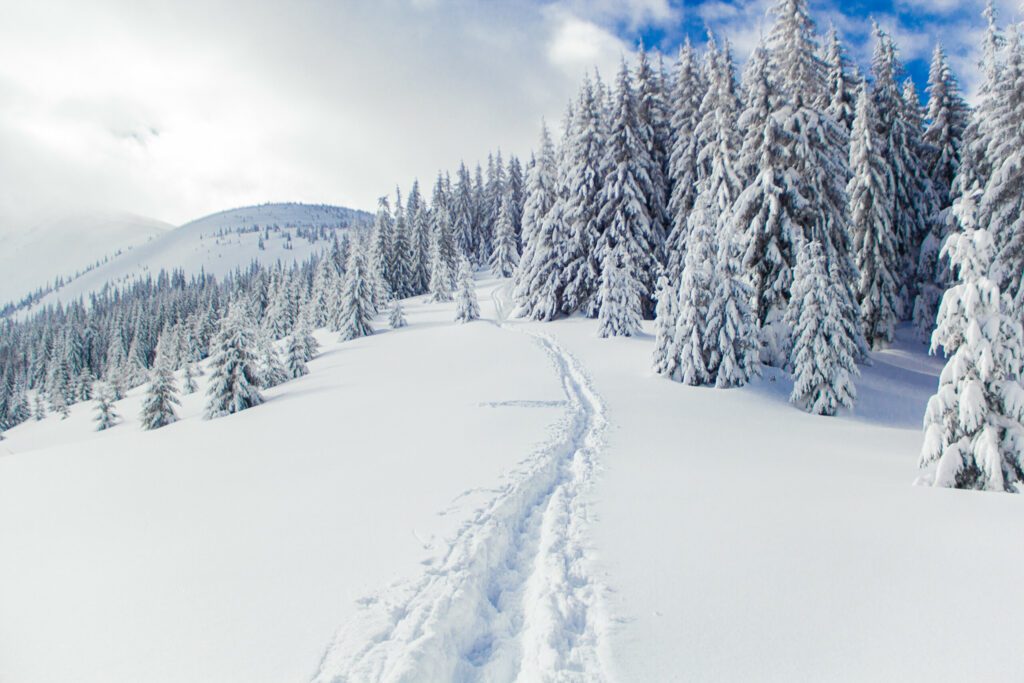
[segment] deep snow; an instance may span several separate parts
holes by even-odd
[[[18,426],[0,451],[0,495],[0,681],[240,680],[544,680],[1020,680],[1024,513],[1019,496],[914,488],[921,415],[942,363],[907,338],[863,369],[856,410],[836,418],[811,417],[788,405],[788,378],[774,371],[744,390],[693,389],[651,375],[652,338],[597,340],[594,321],[575,319],[546,324],[506,320],[508,282],[483,280],[478,288],[485,321],[456,325],[451,304],[408,303],[410,327],[339,345],[323,331],[324,354],[309,365],[313,374],[271,390],[267,404],[227,419],[201,421],[202,396],[186,397],[182,422],[149,434],[137,431],[138,391],[119,405],[127,423],[101,435],[90,431],[91,406],[77,406],[69,417]]]

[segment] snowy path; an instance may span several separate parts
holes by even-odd
[[[600,648],[606,623],[600,587],[587,570],[585,531],[588,507],[584,498],[595,472],[595,459],[606,423],[603,404],[577,362],[548,336],[531,334],[549,357],[562,381],[568,406],[551,439],[512,472],[492,500],[467,520],[442,557],[412,584],[397,586],[366,600],[354,621],[344,628],[324,656],[314,680],[319,683],[350,681],[598,681],[606,679]],[[499,322],[505,320],[501,292],[494,295]]]

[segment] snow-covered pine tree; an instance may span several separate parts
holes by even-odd
[[[96,413],[94,419],[97,431],[103,431],[116,425],[119,421],[120,417],[115,408],[115,400],[113,392],[109,386],[110,385],[102,384],[97,388],[96,395]]]
[[[696,151],[702,146],[695,133],[699,120],[700,106],[707,88],[695,51],[688,38],[680,49],[672,101],[671,129],[672,133],[672,146],[669,159],[669,176],[670,196],[668,211],[671,222],[666,242],[666,264],[669,284],[674,286],[681,274],[685,254],[688,219],[696,198],[698,174]]]
[[[397,299],[392,302],[392,303],[389,315],[389,326],[393,329],[398,329],[408,325],[404,312],[401,300]]]
[[[493,273],[500,277],[511,277],[514,273],[519,261],[519,256],[513,222],[513,198],[510,191],[506,191],[501,203],[495,224],[493,239],[493,251],[490,257],[490,266]]]
[[[253,333],[246,320],[243,306],[235,302],[221,322],[220,329],[213,341],[211,352],[211,370],[207,394],[209,398],[205,413],[207,419],[228,415],[261,404],[264,400],[259,391],[258,362],[253,353],[255,343]]]
[[[744,280],[741,268],[742,250],[739,237],[729,224],[725,223],[719,228],[714,289],[708,308],[708,337],[716,352],[715,385],[720,388],[744,386],[759,370],[759,339],[756,319],[750,308],[752,290]]]
[[[939,257],[942,245],[954,222],[950,209],[953,199],[953,184],[960,169],[962,149],[969,118],[969,109],[959,93],[958,84],[950,69],[942,46],[937,44],[931,63],[928,88],[929,98],[927,113],[928,124],[923,136],[929,154],[926,163],[940,212],[935,220],[931,221],[929,233],[922,242],[918,262],[920,288],[914,302],[913,319],[921,335],[929,338],[933,330],[942,293],[952,284],[952,275],[947,261]]]
[[[655,315],[655,347],[652,357],[654,371],[659,374],[668,376],[672,375],[679,360],[669,354],[673,344],[677,315],[676,306],[678,295],[665,270],[658,279],[656,292],[657,300]]]
[[[620,265],[631,268],[630,276],[637,281],[643,315],[653,314],[658,255],[662,249],[648,212],[649,201],[647,196],[651,183],[649,173],[653,162],[637,131],[636,101],[627,64],[623,60],[618,77],[614,104],[605,146],[604,177],[600,194],[600,210],[598,221],[603,229],[596,244],[595,255],[603,265],[609,253],[621,245],[628,258],[617,259]]]
[[[444,243],[449,232],[448,207],[442,206],[433,208],[435,227],[431,247],[429,267],[430,272],[429,289],[431,300],[435,302],[446,302],[452,300],[452,275],[449,263],[444,254]]]
[[[852,131],[856,110],[856,102],[861,81],[852,68],[836,29],[832,25],[826,38],[824,60],[827,69],[826,80],[826,92],[827,100],[824,106],[826,112],[849,133]]]
[[[400,191],[396,187],[396,205],[394,221],[394,234],[393,249],[392,276],[393,295],[399,299],[410,297],[416,294],[414,279],[415,262],[411,238],[411,227],[408,223],[402,203]]]
[[[480,311],[476,293],[473,269],[468,259],[464,257],[459,264],[457,291],[455,300],[456,304],[455,320],[464,323],[479,319]]]
[[[275,387],[287,381],[288,373],[281,360],[280,355],[273,341],[265,331],[259,330],[256,334],[256,351],[258,367],[258,379],[260,388],[265,389]]]
[[[989,126],[993,136],[988,148],[987,159],[991,172],[978,206],[976,223],[987,227],[993,238],[996,251],[995,255],[994,270],[1000,290],[1016,300],[1018,308],[1024,311],[1024,282],[1021,277],[1024,272],[1024,126],[1024,41],[1018,31],[1013,31],[1007,51],[1006,61],[999,74],[995,90],[995,103],[990,112],[991,120]]]
[[[557,178],[557,162],[554,148],[546,125],[542,125],[540,148],[536,162],[527,174],[526,195],[522,219],[522,231],[523,251],[515,274],[513,294],[520,313],[525,317],[549,319],[557,313],[560,306],[549,301],[539,302],[538,286],[541,281],[551,282],[551,278],[542,279],[537,274],[542,272],[558,274],[554,267],[557,263],[554,258],[551,228],[555,224],[548,218],[558,198]]]
[[[512,223],[518,249],[521,254],[522,246],[521,235],[523,207],[525,198],[525,179],[522,164],[515,155],[509,157],[507,181],[508,190],[512,198]]]
[[[41,392],[37,392],[34,399],[33,418],[37,421],[43,420],[47,415],[45,404]]]
[[[671,146],[670,115],[668,101],[668,95],[665,91],[660,70],[654,68],[641,42],[637,63],[635,80],[636,102],[636,129],[650,160],[648,171],[649,184],[643,188],[651,221],[652,242],[658,249],[656,256],[659,265],[664,259],[664,243],[671,223],[668,212],[669,192],[668,171]],[[653,298],[653,283],[650,292]]]
[[[302,344],[302,358],[304,362],[308,362],[313,359],[318,355],[320,348],[319,342],[312,333],[310,324],[306,321],[300,321],[299,325],[294,333]]]
[[[374,307],[383,304],[393,295],[394,289],[393,275],[394,251],[394,220],[388,198],[384,196],[379,198],[375,222],[370,241],[369,256],[367,266],[367,275],[373,278],[374,292]]]
[[[417,295],[427,292],[429,285],[429,263],[431,236],[431,226],[426,204],[420,193],[418,180],[414,180],[413,185],[406,203],[406,220],[407,228],[410,234],[411,270],[412,294]]]
[[[817,241],[809,241],[801,247],[796,268],[788,319],[794,331],[791,363],[794,384],[790,399],[792,403],[809,412],[820,415],[835,415],[840,407],[852,407],[856,394],[854,380],[859,374],[855,361],[858,350],[856,341],[851,338],[843,321],[844,292],[841,285],[830,275],[821,246]]]
[[[340,340],[346,341],[373,334],[371,323],[374,310],[372,284],[365,257],[361,246],[353,245],[347,265],[342,297],[340,320]]]
[[[710,383],[714,378],[708,366],[713,364],[709,354],[712,344],[708,336],[708,315],[714,283],[715,266],[715,239],[711,224],[705,221],[692,222],[693,228],[689,235],[683,269],[678,283],[670,287],[668,294],[674,298],[675,323],[671,342],[657,345],[665,349],[664,357],[655,359],[654,368],[674,380],[695,386]]]
[[[198,389],[198,385],[196,381],[196,367],[191,363],[187,363],[185,366],[183,378],[183,390],[185,394],[192,394]]]
[[[885,157],[886,149],[885,142],[879,135],[879,124],[873,101],[866,90],[862,90],[857,101],[856,116],[851,136],[850,165],[853,175],[847,189],[850,200],[850,211],[856,262],[860,275],[857,291],[865,337],[872,347],[879,348],[891,342],[899,319],[901,302],[897,278],[900,265],[893,227],[893,181],[890,167]]]
[[[937,202],[921,155],[923,148],[921,137],[924,133],[918,126],[918,102],[909,107],[903,96],[898,80],[903,68],[898,58],[892,38],[875,24],[876,44],[871,66],[875,77],[872,93],[879,123],[879,131],[885,146],[884,155],[892,169],[893,185],[893,225],[900,268],[895,275],[902,302],[901,315],[909,315],[919,286],[917,268],[921,245],[930,231],[937,209]]]
[[[939,391],[929,400],[925,417],[925,436],[919,465],[926,471],[919,482],[934,486],[1024,493],[1024,389],[1021,385],[1021,369],[1024,362],[1024,332],[1008,296],[1001,292],[993,271],[994,241],[988,229],[979,229],[974,222],[974,206],[969,194],[957,208],[963,232],[951,234],[944,248],[958,274],[958,283],[944,293],[932,342],[932,352],[942,347],[949,360],[940,376]]]
[[[776,20],[769,35],[769,62],[781,92],[780,106],[773,116],[778,118],[786,137],[778,139],[788,147],[780,158],[786,163],[782,174],[783,192],[789,196],[778,208],[793,212],[784,218],[785,223],[799,226],[796,243],[803,239],[820,241],[828,267],[836,266],[850,306],[856,306],[854,287],[856,280],[856,267],[852,258],[848,220],[848,202],[845,187],[850,177],[848,162],[848,137],[842,127],[817,104],[825,100],[826,84],[824,65],[818,57],[814,28],[807,9],[807,0],[779,0],[774,9]],[[769,362],[774,364],[789,355],[781,352],[789,345],[785,325],[768,324],[764,338]],[[754,215],[761,209],[755,206],[746,206],[744,213]],[[777,194],[769,193],[768,201],[776,201]]]
[[[158,357],[150,374],[150,383],[143,403],[140,421],[143,429],[152,430],[160,428],[177,421],[178,417],[174,407],[180,404],[177,394],[174,378],[169,364],[169,360],[163,357]]]
[[[572,129],[566,134],[564,159],[568,181],[563,213],[566,231],[566,237],[562,252],[561,276],[562,284],[562,311],[569,314],[582,310],[591,316],[595,315],[596,294],[599,286],[600,270],[595,251],[602,228],[598,220],[600,208],[600,193],[603,180],[604,130],[603,106],[589,78],[585,77],[576,105]]]
[[[456,184],[454,188],[453,204],[449,208],[455,243],[459,255],[471,256],[475,254],[476,246],[475,240],[477,231],[475,202],[472,177],[464,162],[461,162],[456,175]]]
[[[782,95],[769,75],[767,51],[760,47],[751,58],[746,75],[748,103],[739,120],[740,129],[747,131],[739,162],[752,176],[733,207],[734,230],[744,231],[742,268],[752,287],[752,305],[760,327],[765,361],[774,366],[783,366],[788,358],[788,332],[783,321],[787,308],[798,247],[803,229],[799,221],[805,202],[787,169],[792,165],[793,135],[782,126],[787,112],[781,101]]]
[[[306,348],[300,333],[298,331],[289,337],[286,350],[286,371],[289,379],[294,379],[306,375],[309,371],[305,362]]]
[[[635,276],[635,270],[625,243],[619,242],[613,249],[606,251],[602,267],[602,275],[598,321],[598,336],[604,338],[615,336],[634,336],[640,332],[642,316],[640,283]]]
[[[930,146],[932,153],[926,163],[941,210],[951,206],[951,192],[953,181],[959,169],[964,134],[969,118],[969,110],[960,93],[958,82],[950,69],[943,46],[939,43],[935,48],[930,66],[927,90],[929,97],[926,117],[928,121],[923,140]]]

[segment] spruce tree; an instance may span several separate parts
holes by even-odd
[[[709,342],[716,352],[715,385],[720,388],[744,386],[759,370],[759,341],[756,320],[750,308],[752,290],[743,279],[741,267],[742,252],[738,237],[727,226],[719,232],[719,239],[714,289],[708,309]]]
[[[513,223],[513,200],[511,192],[506,191],[501,203],[495,224],[493,240],[493,249],[490,259],[490,266],[493,273],[502,278],[512,277],[519,262],[519,255]]]
[[[346,341],[373,334],[371,323],[374,309],[372,287],[365,258],[361,246],[354,245],[350,252],[342,295],[340,314],[340,340]]]
[[[666,264],[670,285],[677,282],[682,271],[686,245],[688,219],[696,198],[698,174],[697,151],[702,146],[696,134],[696,129],[700,119],[700,107],[707,88],[695,51],[687,38],[679,53],[671,119],[672,145],[669,160],[670,199],[668,208],[671,221],[666,242]]]
[[[393,295],[399,299],[413,296],[417,293],[413,279],[415,266],[412,242],[411,227],[406,220],[406,213],[403,208],[400,192],[396,188],[396,207],[394,221],[394,233],[392,271],[391,275],[392,279]]]
[[[407,321],[405,317],[401,300],[396,299],[392,303],[391,310],[389,316],[389,324],[392,329],[398,329],[408,325]]]
[[[657,285],[657,304],[655,314],[655,348],[652,355],[654,371],[659,374],[670,376],[674,373],[679,360],[670,353],[673,345],[677,316],[676,306],[678,295],[667,274],[663,272],[659,277]]]
[[[183,379],[183,391],[187,394],[192,394],[199,388],[195,378],[196,376],[196,366],[189,362],[185,367]]]
[[[446,302],[452,300],[452,275],[449,262],[444,253],[444,246],[449,224],[447,216],[448,212],[446,207],[441,206],[434,209],[436,223],[431,247],[429,267],[430,272],[429,291],[433,302]]]
[[[576,105],[572,129],[568,131],[564,144],[566,148],[564,160],[568,179],[567,194],[564,200],[564,217],[566,237],[561,256],[562,309],[567,315],[582,310],[593,316],[600,270],[596,257],[596,249],[601,230],[599,221],[600,195],[602,185],[605,132],[604,128],[603,107],[588,76],[584,81]]]
[[[824,107],[826,113],[848,133],[852,132],[854,119],[856,115],[856,102],[861,80],[853,70],[839,37],[836,28],[832,25],[826,39],[824,59],[826,70],[826,101]]]
[[[464,258],[459,263],[458,280],[456,298],[456,321],[464,323],[479,319],[480,311],[476,293],[473,269],[468,259]]]
[[[178,417],[173,407],[180,404],[177,394],[174,378],[169,363],[169,359],[159,357],[150,374],[150,383],[143,403],[140,421],[143,429],[152,430],[160,428],[177,421]]]
[[[934,486],[1024,493],[1024,390],[1021,385],[1021,370],[1024,359],[1024,333],[1008,296],[1000,291],[993,265],[995,246],[990,232],[975,225],[973,203],[968,196],[958,209],[963,232],[950,235],[944,249],[958,274],[957,284],[944,293],[932,342],[932,352],[942,347],[948,359],[940,378],[939,391],[929,400],[925,417],[925,435],[921,455],[922,483]]]
[[[306,348],[300,333],[296,332],[289,337],[286,352],[286,371],[289,378],[294,379],[306,375],[309,371],[305,362]]]
[[[210,365],[211,369],[207,394],[209,398],[205,413],[207,419],[228,415],[261,404],[264,400],[259,391],[259,374],[258,361],[254,354],[255,341],[253,332],[246,321],[244,307],[235,302],[221,323],[220,329],[213,341]]]
[[[924,133],[924,140],[933,151],[927,162],[928,170],[941,209],[950,207],[953,181],[959,169],[963,139],[968,120],[969,110],[960,93],[958,83],[949,66],[943,47],[939,44],[935,48],[930,66],[927,92],[929,96],[927,112],[927,127]]]
[[[629,253],[624,244],[620,242],[616,247],[606,253],[602,266],[602,279],[600,297],[601,302],[598,317],[598,336],[604,338],[615,336],[634,336],[641,331],[642,310],[641,305],[641,284],[635,276],[635,269],[631,261]]]
[[[544,298],[544,294],[553,295],[558,293],[550,288],[543,292],[539,290],[543,284],[558,284],[556,244],[553,239],[555,223],[550,215],[558,198],[557,187],[557,164],[555,152],[547,127],[542,125],[541,144],[536,163],[527,174],[526,196],[522,220],[523,251],[515,274],[513,294],[520,312],[523,316],[537,319],[551,319],[560,309],[560,303],[549,296]]]
[[[901,306],[897,277],[900,265],[895,242],[894,223],[892,214],[894,185],[890,168],[884,156],[886,147],[879,135],[878,119],[869,94],[863,89],[857,101],[857,113],[851,136],[850,164],[853,175],[847,189],[849,197],[855,255],[860,277],[857,288],[865,337],[872,347],[878,348],[892,341]]]
[[[844,295],[841,285],[831,276],[820,243],[811,240],[801,248],[796,269],[788,319],[794,331],[791,364],[794,385],[790,398],[791,402],[809,412],[820,415],[835,415],[840,407],[852,407],[856,394],[853,379],[859,375],[855,362],[857,345],[842,320]]]
[[[394,258],[394,233],[395,227],[388,197],[380,197],[374,226],[371,236],[368,264],[368,272],[373,275],[376,288],[375,299],[376,303],[382,303],[391,297],[395,288],[393,268]]]
[[[103,431],[116,425],[119,421],[120,417],[115,408],[115,400],[113,392],[109,386],[104,384],[99,387],[96,393],[96,414],[94,419],[97,431]]]
[[[647,184],[643,188],[651,223],[651,242],[657,249],[656,259],[660,263],[664,260],[663,249],[670,222],[668,213],[669,191],[668,172],[671,142],[669,106],[660,71],[654,68],[641,42],[637,63],[635,80],[636,100],[636,131],[646,151],[649,164],[647,171]],[[650,291],[653,297],[653,283]]]
[[[664,359],[654,364],[656,368],[663,368],[663,372],[673,380],[696,386],[706,384],[713,380],[712,370],[716,359],[711,358],[712,340],[708,338],[708,317],[716,268],[715,259],[715,239],[711,224],[705,221],[692,222],[693,228],[689,235],[684,265],[679,282],[674,288],[675,304],[675,328]]]
[[[288,373],[282,362],[278,351],[274,343],[265,332],[259,331],[256,335],[256,351],[258,367],[258,379],[260,388],[268,389],[279,385],[288,380]]]
[[[598,218],[603,230],[598,239],[594,255],[604,264],[610,252],[621,246],[628,258],[615,259],[619,264],[632,270],[629,276],[637,280],[643,314],[653,314],[656,275],[661,245],[649,211],[648,192],[652,185],[650,170],[653,162],[638,133],[637,104],[627,64],[623,61],[620,69],[606,145],[604,166],[605,174],[600,195],[600,212]]]

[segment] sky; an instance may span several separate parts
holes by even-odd
[[[483,0],[247,0],[90,0],[0,0],[0,189],[0,233],[20,232],[42,221],[86,210],[129,212],[177,224],[222,209],[269,201],[330,203],[372,210],[378,197],[417,178],[429,185],[439,168],[453,168],[463,159],[472,163],[498,148],[525,156],[535,144],[542,116],[555,124],[585,71],[596,66],[609,76],[639,42],[672,55],[687,35],[700,45],[707,26],[729,38],[741,62],[758,41],[771,0]],[[811,0],[812,12],[821,30],[834,23],[848,42],[852,57],[866,66],[870,53],[870,17],[874,17],[895,36],[909,70],[922,86],[936,38],[943,41],[966,91],[976,86],[982,0]],[[1003,22],[1016,18],[1016,0],[997,0]]]

